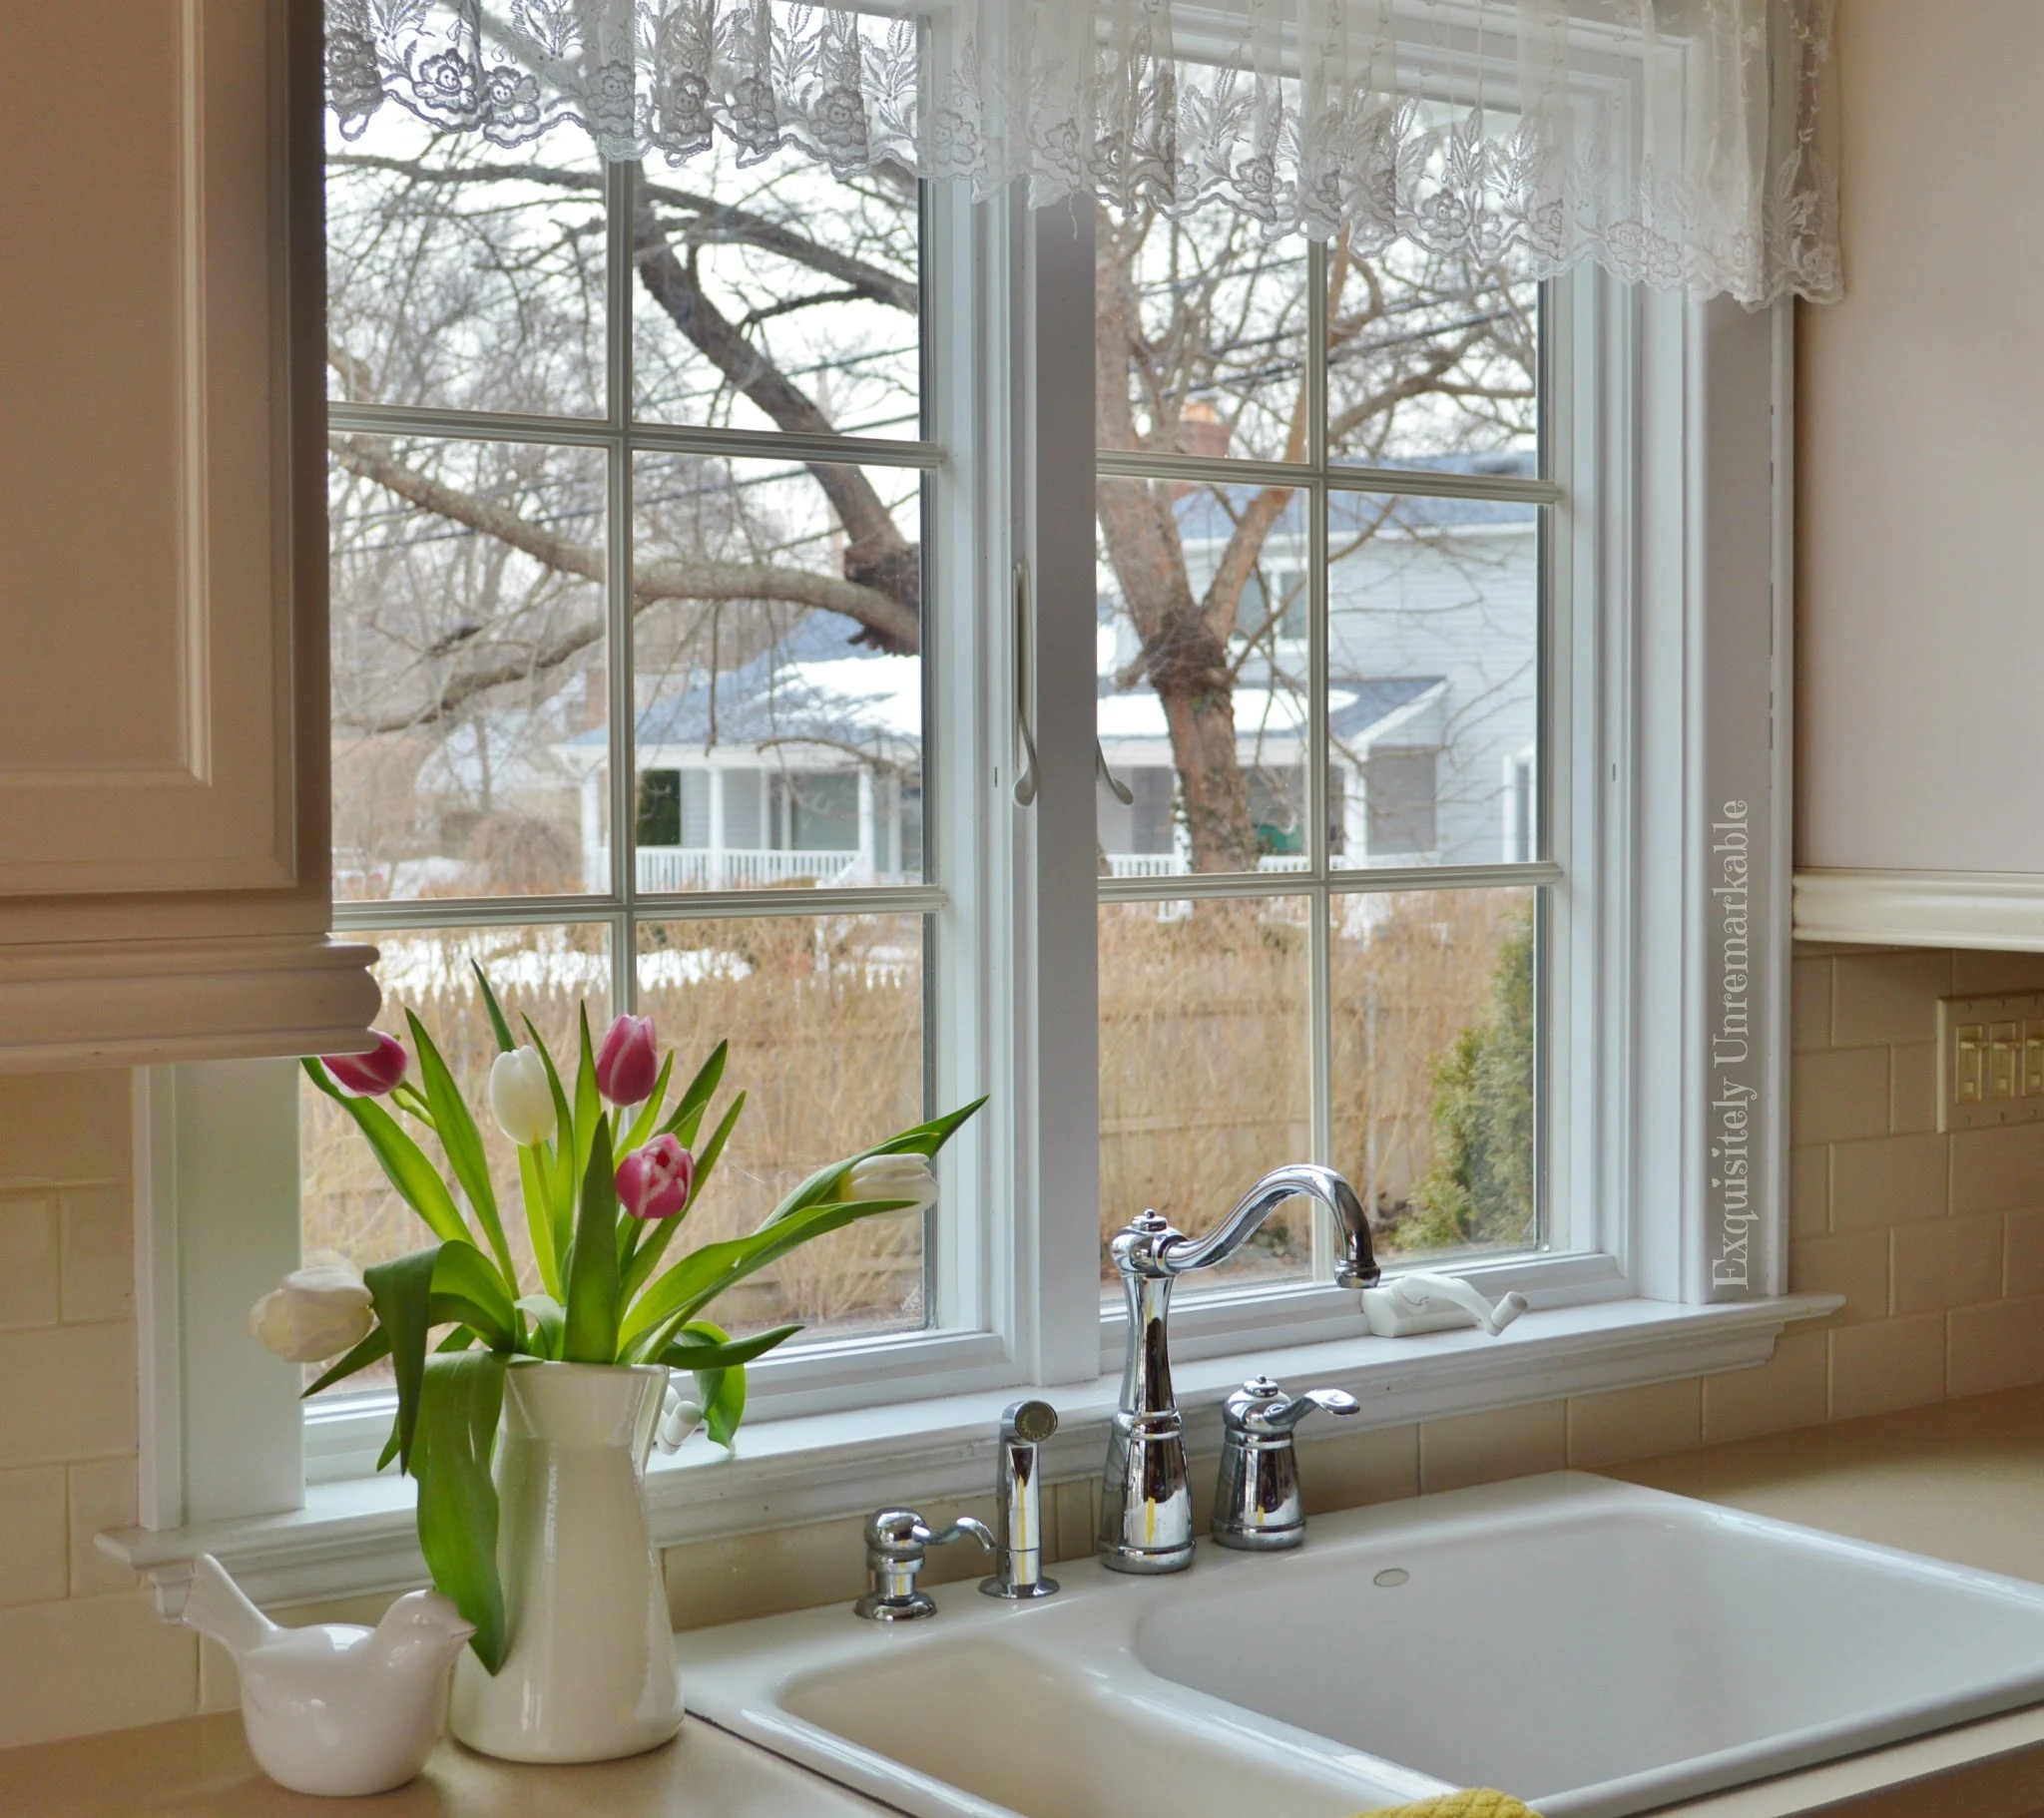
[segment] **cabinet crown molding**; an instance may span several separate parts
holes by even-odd
[[[1793,880],[1793,933],[1796,940],[2007,951],[2044,951],[2044,874],[1857,869],[1797,870]]]

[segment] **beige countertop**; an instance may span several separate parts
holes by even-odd
[[[694,1719],[677,1742],[636,1760],[595,1767],[540,1769],[499,1764],[443,1742],[420,1781],[393,1794],[341,1804],[283,1793],[252,1767],[234,1714],[0,1752],[0,1812],[64,1818],[330,1818],[343,1811],[403,1818],[866,1818],[883,1809]],[[2044,1582],[2044,1386],[1645,1462],[1607,1475],[1934,1557]],[[1688,1818],[1775,1818],[1819,1811],[1883,1818],[2044,1818],[2044,1707],[1994,1719],[1678,1807]]]

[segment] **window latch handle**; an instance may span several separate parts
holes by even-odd
[[[1030,719],[1031,689],[1030,584],[1027,563],[1017,561],[1013,575],[1014,622],[1015,717],[1024,756],[1023,767],[1012,788],[1016,805],[1026,808],[1032,805],[1038,790],[1038,758]]]
[[[1109,765],[1100,742],[1096,737],[1096,768],[1099,776],[1114,797],[1124,805],[1133,805],[1135,797],[1132,788],[1116,776]]]

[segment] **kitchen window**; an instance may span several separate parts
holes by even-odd
[[[1780,854],[1785,643],[1786,319],[1644,291],[1586,267],[1559,278],[1261,233],[1241,217],[984,200],[885,170],[842,178],[789,150],[747,164],[722,143],[679,169],[605,164],[570,126],[512,152],[389,109],[327,147],[335,924],[379,945],[388,1025],[415,1009],[473,1081],[491,1053],[470,960],[561,1048],[575,1009],[647,1011],[687,1060],[729,1035],[748,1114],[691,1236],[746,1228],[816,1161],[985,1091],[990,1106],[944,1156],[941,1201],[922,1222],[852,1228],[763,1281],[733,1323],[808,1328],[752,1372],[758,1420],[1092,1378],[1120,1360],[1104,1240],[1146,1204],[1203,1230],[1269,1165],[1312,1157],[1347,1172],[1372,1206],[1386,1263],[1449,1266],[1541,1310],[1713,1299],[1707,1124],[1710,896],[1691,838],[1725,800],[1747,803],[1755,849]],[[1182,1285],[1176,1349],[1184,1362],[1361,1339],[1354,1296],[1333,1287],[1328,1233],[1300,1207],[1214,1276]],[[371,1261],[419,1235],[325,1101],[300,1093],[294,1240]],[[366,1472],[388,1423],[376,1388],[354,1386],[305,1418],[308,1479]],[[1479,1357],[1452,1364],[1431,1408],[1508,1400]],[[1602,1341],[1588,1384],[1652,1379],[1654,1343]],[[1771,1223],[1744,1289],[1781,1292]],[[1426,1377],[1427,1342],[1398,1340],[1407,1383]]]

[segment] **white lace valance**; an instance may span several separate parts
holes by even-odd
[[[1623,278],[1761,305],[1787,293],[1830,301],[1841,295],[1828,66],[1832,0],[906,0],[894,9],[788,5],[779,0],[328,0],[327,95],[341,134],[352,137],[392,101],[432,124],[516,147],[573,121],[613,160],[687,161],[724,134],[750,159],[793,145],[844,173],[887,161],[988,194],[1024,177],[1039,205],[1083,194],[1181,212],[1218,202],[1255,217],[1273,236],[1293,230],[1375,251],[1399,240],[1544,277],[1590,259]]]

